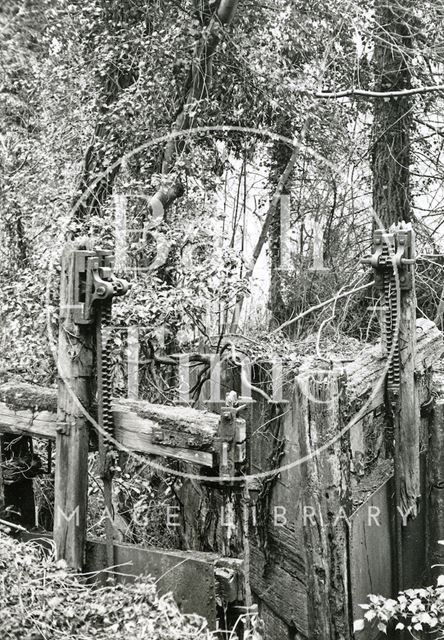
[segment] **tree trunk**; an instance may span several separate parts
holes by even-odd
[[[409,171],[410,159],[410,135],[412,123],[411,98],[407,97],[375,99],[372,144],[373,205],[376,216],[375,226],[388,229],[390,225],[402,221],[410,221],[412,217]],[[412,0],[406,0],[402,3],[384,0],[377,0],[375,12],[376,27],[374,35],[375,45],[374,57],[375,79],[375,90],[380,91],[397,91],[411,88],[411,75],[409,66],[412,49],[412,38],[409,20],[413,7]]]
[[[389,441],[393,446],[395,487],[394,504],[394,528],[396,563],[396,583],[399,590],[404,588],[404,544],[403,525],[399,510],[411,508],[410,517],[416,517],[416,504],[419,493],[419,438],[412,361],[415,348],[415,337],[411,328],[415,326],[416,302],[413,282],[412,292],[400,292],[400,304],[396,312],[400,321],[399,334],[396,338],[401,352],[399,363],[400,375],[399,395],[394,399],[387,396],[388,421],[393,427],[393,434],[388,432]],[[410,181],[410,154],[412,119],[412,98],[404,97],[375,99],[373,128],[372,155],[374,227],[387,231],[400,223],[412,221]],[[376,0],[374,43],[375,89],[382,92],[408,90],[411,86],[410,60],[412,56],[412,24],[413,0],[406,0],[402,3],[392,0]],[[384,293],[383,304],[387,310],[388,302]]]
[[[285,236],[290,210],[290,188],[291,176],[290,174],[282,188],[278,203],[273,212],[269,229],[269,245],[271,269],[270,294],[269,302],[270,314],[270,329],[276,328],[288,319],[289,311],[285,302],[283,291],[284,270],[286,265],[284,258],[284,244],[287,240]],[[276,141],[273,146],[272,157],[272,168],[270,176],[271,189],[275,192],[279,181],[292,157],[293,149],[290,145],[282,141]],[[291,121],[287,117],[279,129],[278,134],[291,138]]]
[[[188,79],[184,90],[182,102],[178,109],[176,118],[171,131],[173,135],[193,126],[193,118],[190,107],[208,96],[213,77],[213,60],[221,35],[221,31],[232,22],[239,0],[222,0],[206,28],[204,27],[200,38],[195,47]],[[152,198],[150,204],[151,210],[160,203],[165,213],[175,200],[183,194],[183,188],[179,178],[174,186],[162,185]],[[162,174],[166,175],[172,171],[178,152],[184,147],[184,140],[177,136],[171,138],[165,146],[162,163]]]

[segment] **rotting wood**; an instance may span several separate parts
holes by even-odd
[[[205,450],[205,445],[211,445],[213,436],[218,427],[219,417],[217,414],[184,406],[179,406],[157,405],[141,400],[136,401],[132,400],[118,399],[114,399],[114,405],[120,406],[125,411],[134,413],[141,418],[145,418],[151,420],[160,428],[164,427],[177,430],[200,439],[200,448]]]
[[[416,394],[414,374],[416,351],[416,300],[414,278],[412,273],[412,285],[411,290],[400,292],[399,325],[399,331],[398,340],[400,352],[399,364],[400,368],[399,396],[394,404],[393,420],[394,450],[395,522],[395,550],[397,569],[397,585],[398,591],[404,589],[404,556],[403,513],[414,519],[417,515],[419,499],[421,494],[420,487],[420,466],[419,462],[420,446],[420,416]]]
[[[26,383],[16,383],[7,383],[0,385],[0,401],[9,408],[17,411],[22,410],[30,410],[34,412],[48,412],[53,413],[57,411],[57,393],[55,389],[33,385]]]
[[[393,482],[391,478],[380,484],[377,490],[372,492],[368,497],[352,515],[350,531],[350,565],[351,595],[354,619],[362,618],[363,612],[359,605],[366,602],[368,594],[373,593],[389,597],[393,596],[395,589],[392,567],[392,560],[394,552],[394,540],[391,534]],[[375,640],[379,635],[378,630],[369,627],[360,635],[366,640]]]
[[[116,440],[124,447],[132,451],[176,458],[208,467],[213,467],[214,438],[217,432],[219,417],[213,413],[180,406],[176,407],[172,406],[155,405],[144,401],[113,399],[113,410]],[[26,435],[56,439],[57,417],[55,410],[57,399],[57,390],[29,385],[15,383],[0,386],[0,398],[4,398],[8,402],[0,402],[0,433],[22,433]],[[183,442],[187,446],[176,446],[176,442]],[[172,433],[177,434],[177,438],[169,438]],[[158,437],[153,438],[154,431]]]
[[[444,565],[444,545],[440,545],[438,541],[444,539],[444,398],[437,398],[433,412],[430,427],[430,440],[428,470],[429,470],[429,521],[428,525],[429,551],[429,565]],[[442,572],[442,567],[436,567],[432,569],[432,576],[435,578]]]
[[[300,439],[301,455],[310,457],[302,465],[304,521],[303,527],[306,556],[308,632],[309,640],[347,640],[352,637],[350,592],[348,570],[349,564],[348,521],[351,511],[349,491],[350,481],[349,435],[339,436],[342,425],[341,414],[341,398],[344,387],[344,380],[333,372],[314,373],[308,378],[298,379],[295,392],[296,406],[295,417]]]
[[[140,442],[133,433],[127,437],[132,450],[160,455],[159,450],[163,448],[158,437],[153,452],[150,437],[153,428],[177,431],[190,434],[190,448],[203,451],[212,451],[213,438],[216,432],[219,418],[218,414],[185,407],[157,405],[142,401],[115,399],[113,405],[116,423],[122,436],[126,430],[130,418],[137,422],[137,431],[140,435]],[[0,386],[0,432],[21,433],[55,439],[55,420],[54,413],[57,401],[57,389],[41,387],[20,383],[9,383]],[[353,411],[361,407],[370,397],[378,381],[382,376],[386,364],[379,345],[364,348],[354,361],[345,366],[347,378],[347,392]],[[415,374],[422,374],[436,362],[444,353],[444,345],[441,333],[432,321],[421,318],[416,321],[417,343],[415,365]],[[368,404],[368,414],[384,404],[384,392],[382,384],[378,391]]]
[[[367,347],[350,363],[345,366],[345,370],[347,377],[347,392],[350,402],[354,404],[354,410],[370,399],[368,406],[369,413],[384,404],[384,385],[380,384],[378,389],[376,386],[378,381],[382,381],[386,364],[386,358],[381,351],[381,346],[378,344],[374,346]],[[416,320],[416,344],[415,373],[420,375],[444,355],[444,344],[442,334],[433,322],[423,317]]]
[[[73,321],[74,287],[74,246],[67,244],[62,260],[60,314],[58,358],[59,383],[57,417],[55,475],[54,538],[58,558],[64,559],[75,571],[83,568],[86,533],[88,469],[88,446],[89,440],[88,421],[81,407],[88,411],[91,403],[92,389],[93,346],[91,326],[79,325]]]
[[[210,451],[201,451],[191,448],[192,449],[168,446],[161,444],[154,444],[152,440],[153,425],[152,421],[146,418],[142,418],[133,413],[129,413],[116,408],[113,413],[114,417],[115,433],[115,438],[123,447],[132,451],[154,455],[174,458],[208,467],[213,467],[213,453]]]
[[[304,570],[298,572],[291,558],[291,554],[288,550],[286,557],[283,548],[273,547],[273,553],[276,561],[266,568],[264,555],[256,545],[251,545],[250,579],[254,588],[255,598],[266,605],[279,619],[289,627],[296,626],[299,633],[305,637],[309,638],[309,623],[307,613],[307,587],[305,581]],[[280,640],[280,636],[274,635],[272,627],[266,624],[267,640]]]
[[[0,512],[2,512],[5,502],[4,485],[3,474],[3,470],[2,466],[3,462],[2,439],[2,438],[0,435]]]
[[[399,442],[397,446],[397,451],[399,458],[400,507],[403,513],[409,513],[412,517],[416,517],[417,511],[417,503],[420,496],[420,468],[419,461],[420,415],[415,386],[416,338],[415,326],[416,320],[416,298],[413,281],[412,289],[401,293],[401,301],[399,335],[401,369],[400,373],[401,377],[399,405]]]

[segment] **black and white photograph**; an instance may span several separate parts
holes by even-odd
[[[444,0],[0,0],[0,640],[444,640]]]

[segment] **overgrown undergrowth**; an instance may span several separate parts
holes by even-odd
[[[85,578],[69,571],[64,561],[55,561],[53,554],[48,554],[36,543],[20,543],[0,531],[0,637],[5,640],[110,640],[174,640],[203,640],[211,637],[204,619],[196,615],[183,615],[170,595],[158,596],[152,577],[139,577],[133,582],[95,588],[87,584]]]

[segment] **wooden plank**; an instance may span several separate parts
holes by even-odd
[[[58,558],[64,558],[68,564],[76,570],[81,570],[83,566],[86,535],[88,469],[88,446],[89,442],[88,421],[84,412],[89,410],[91,404],[92,384],[93,344],[91,326],[75,324],[73,320],[74,286],[75,276],[73,246],[67,245],[62,260],[58,364],[59,378],[57,419],[59,424],[56,436],[54,527],[54,539]]]
[[[444,545],[437,544],[439,540],[444,540],[444,398],[437,399],[433,412],[430,427],[430,443],[428,469],[428,477],[430,495],[429,500],[429,519],[428,526],[429,532],[428,536],[429,542],[429,565],[444,565]],[[442,568],[436,566],[432,571],[432,577],[436,579],[439,574],[442,573]]]
[[[10,408],[4,402],[0,402],[0,433],[21,433],[25,435],[47,438],[55,440],[56,435],[57,415],[48,411],[34,412],[30,410],[15,410]]]
[[[250,574],[252,590],[265,614],[265,637],[272,639],[283,637],[296,638],[309,636],[307,610],[307,596],[305,554],[301,514],[302,492],[301,465],[296,465],[288,469],[282,470],[264,481],[259,479],[257,488],[255,541],[251,550]],[[270,403],[258,393],[253,391],[254,404],[250,406],[247,416],[247,427],[250,434],[249,448],[251,465],[250,473],[269,471],[278,465],[287,465],[295,462],[301,457],[298,431],[294,415],[294,373],[283,372],[283,397],[287,402],[279,406]],[[271,395],[272,372],[270,363],[260,363],[252,372],[254,386]],[[279,637],[278,631],[286,628],[288,633]],[[283,456],[277,453],[281,448]]]
[[[412,290],[400,291],[399,328],[398,342],[400,353],[399,361],[400,369],[399,395],[393,399],[392,405],[393,417],[393,432],[395,503],[395,555],[397,568],[396,575],[398,591],[405,588],[404,579],[404,545],[403,518],[401,514],[409,514],[409,518],[416,518],[418,511],[418,504],[420,496],[420,468],[419,464],[420,444],[420,415],[417,401],[414,374],[416,351],[416,302],[414,272],[412,272]],[[396,359],[393,366],[396,367]]]
[[[290,629],[288,625],[266,604],[264,600],[259,601],[259,615],[267,632],[266,640],[277,640],[288,639],[292,640],[301,639],[304,638],[298,634],[296,630]]]
[[[150,421],[151,425],[160,429],[164,428],[179,432],[188,435],[190,439],[190,446],[203,450],[207,449],[212,450],[214,433],[218,430],[219,416],[214,413],[185,406],[179,405],[174,406],[153,404],[142,400],[136,400],[114,399],[115,408],[134,415],[142,419]]]
[[[216,414],[187,407],[155,405],[144,401],[113,399],[113,411],[116,430],[116,440],[131,451],[178,459],[208,467],[213,467],[214,438],[217,432],[219,418]],[[0,385],[0,397],[5,401],[0,401],[0,433],[20,433],[37,437],[56,439],[57,417],[55,410],[57,399],[57,390],[22,384]],[[176,446],[176,442],[182,442],[187,446]],[[177,432],[177,438],[170,437]],[[155,443],[152,433],[156,433]]]
[[[134,413],[130,413],[121,410],[119,403],[115,408],[113,413],[114,417],[115,433],[116,440],[123,446],[132,451],[141,452],[164,457],[170,457],[188,462],[197,464],[208,467],[213,467],[214,462],[212,452],[168,446],[160,444],[153,444],[152,439],[152,435],[154,424],[150,419],[140,417]]]
[[[215,570],[220,558],[218,554],[156,549],[147,549],[126,544],[114,544],[114,555],[116,568],[112,576],[118,581],[125,581],[142,574],[153,576],[156,580],[156,586],[160,594],[171,592],[181,611],[189,614],[196,613],[207,619],[210,629],[214,630],[216,626],[217,607],[216,602],[216,583]],[[105,542],[88,540],[87,545],[85,572],[101,572],[107,567]],[[106,578],[107,573],[103,571],[102,576],[98,576],[98,580]]]
[[[392,597],[394,589],[394,579],[392,575],[392,559],[394,552],[394,546],[392,532],[392,507],[393,479],[389,479],[354,512],[351,519],[350,560],[350,569],[351,591],[354,619],[359,619],[363,617],[364,612],[358,605],[368,603],[367,594],[380,594],[386,597]],[[376,626],[367,624],[364,630],[359,635],[360,640],[375,640],[380,636]]]
[[[349,558],[348,553],[348,518],[351,510],[349,493],[350,479],[349,436],[338,437],[342,426],[340,400],[343,389],[343,379],[333,372],[314,373],[308,378],[297,378],[295,427],[299,432],[302,457],[309,456],[302,466],[303,498],[304,512],[313,516],[304,518],[303,532],[306,555],[308,633],[309,640],[346,640],[352,638],[350,591],[348,575]],[[328,447],[320,451],[328,443]]]
[[[273,544],[272,550],[274,562],[267,564],[262,551],[255,545],[251,545],[250,577],[255,599],[264,604],[280,619],[282,624],[292,628],[303,636],[309,638],[309,621],[307,615],[307,588],[304,578],[304,571],[298,572],[291,554],[288,549],[286,554],[283,547],[277,547]],[[266,623],[266,637],[275,638],[273,627]]]
[[[397,579],[394,560],[395,556],[394,522],[396,506],[394,502],[394,478],[390,477],[369,496],[351,516],[350,551],[351,590],[354,619],[362,618],[364,612],[358,605],[368,603],[368,594],[378,594],[388,597],[395,597],[397,593],[396,585]],[[425,456],[421,456],[421,490],[423,494],[418,518],[408,521],[403,529],[404,573],[405,588],[417,588],[428,584],[424,574],[426,569],[425,552],[426,548],[425,531],[425,505],[426,501]],[[376,626],[367,625],[359,635],[360,640],[375,640],[380,638]]]
[[[429,586],[430,582],[429,578],[430,574],[430,568],[427,555],[428,549],[427,530],[427,526],[429,506],[428,501],[429,499],[427,487],[427,471],[426,452],[422,452],[419,457],[420,469],[420,486],[421,496],[418,505],[418,514],[414,519],[410,518],[407,520],[406,525],[402,527],[403,545],[403,577],[404,589]]]
[[[416,339],[416,299],[413,274],[413,284],[412,289],[401,293],[401,302],[399,336],[401,369],[400,373],[401,378],[399,404],[398,429],[399,436],[396,448],[395,465],[399,456],[400,507],[404,513],[410,512],[412,517],[417,517],[417,505],[420,495],[420,466],[419,462],[420,446],[420,416],[415,385]]]

